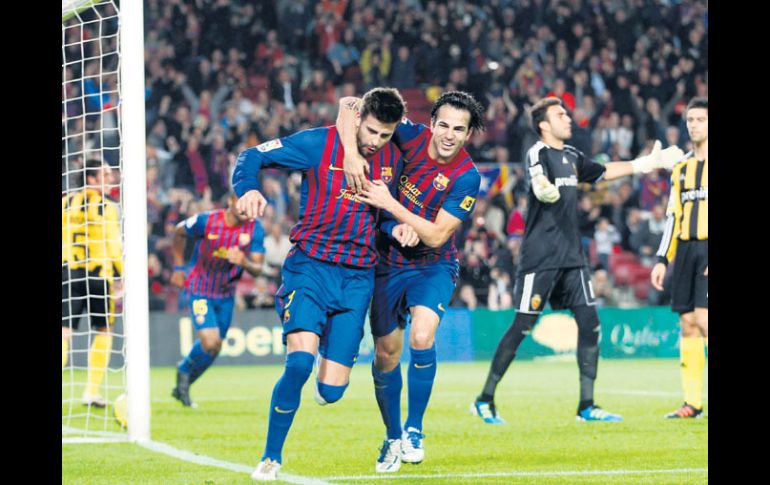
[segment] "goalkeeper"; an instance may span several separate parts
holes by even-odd
[[[114,320],[115,300],[122,292],[119,284],[113,280],[122,273],[122,249],[118,207],[105,196],[105,186],[109,184],[112,169],[100,159],[88,159],[85,165],[85,188],[62,197],[62,370],[67,365],[69,346],[73,329],[77,330],[82,312],[87,310],[94,333],[88,356],[87,384],[83,396],[83,404],[101,408],[106,407],[106,401],[98,392],[110,359],[112,348],[112,335],[110,328]]]
[[[537,102],[531,109],[532,126],[541,139],[529,149],[525,162],[532,189],[529,194],[529,209],[526,216],[524,237],[521,247],[521,257],[514,288],[514,305],[518,313],[498,345],[482,392],[471,406],[471,411],[492,425],[505,422],[497,415],[494,403],[495,389],[513,360],[520,344],[535,324],[547,301],[553,309],[571,309],[578,326],[577,358],[580,376],[580,398],[576,419],[580,421],[621,421],[623,417],[605,411],[594,403],[594,383],[597,373],[599,350],[598,344],[600,324],[595,306],[595,296],[590,284],[590,274],[581,245],[577,213],[577,183],[594,183],[603,178],[609,180],[662,168],[669,169],[685,154],[675,145],[662,151],[657,140],[650,154],[629,162],[612,162],[602,165],[589,161],[580,151],[565,143],[572,135],[572,121],[559,98],[547,97]]]

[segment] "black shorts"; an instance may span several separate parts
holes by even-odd
[[[111,284],[109,280],[98,276],[99,269],[86,273],[85,268],[71,269],[65,264],[62,268],[62,327],[78,329],[81,313],[86,312],[90,318],[91,327],[96,328],[106,327],[112,324],[114,317],[114,303],[110,295]]]
[[[708,277],[704,273],[708,265],[708,240],[700,241],[678,241],[678,245],[676,250],[671,280],[672,310],[680,314],[692,312],[696,308],[708,308]]]
[[[514,287],[514,307],[519,313],[532,314],[541,314],[547,300],[550,304],[552,309],[556,310],[596,304],[595,296],[590,279],[590,273],[587,267],[551,269],[526,273],[518,272]]]

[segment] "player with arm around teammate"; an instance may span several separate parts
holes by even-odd
[[[233,176],[233,186],[239,196],[238,207],[243,214],[252,218],[262,215],[267,202],[259,191],[259,172],[262,167],[278,167],[303,171],[302,178],[299,221],[291,230],[290,239],[294,244],[282,266],[282,284],[276,295],[276,309],[283,326],[283,337],[287,350],[284,373],[275,385],[271,399],[265,450],[252,478],[256,480],[275,480],[282,463],[282,452],[285,440],[299,406],[302,388],[312,372],[314,361],[319,353],[316,383],[316,401],[320,404],[333,403],[341,399],[348,385],[350,372],[358,354],[367,309],[372,296],[377,255],[374,244],[378,211],[357,199],[355,192],[345,181],[342,162],[345,152],[335,126],[301,131],[248,149],[239,154]],[[370,172],[390,184],[403,163],[400,153],[390,140],[405,111],[404,101],[395,89],[375,88],[364,95],[362,113],[355,134],[356,143],[351,149],[366,157]],[[400,224],[385,229],[400,244],[416,244],[417,238],[407,225]]]
[[[435,342],[435,334],[453,293],[459,268],[453,234],[472,210],[480,187],[480,174],[463,146],[476,129],[483,129],[483,107],[469,94],[456,91],[442,94],[432,107],[430,127],[405,119],[396,129],[393,140],[404,153],[407,161],[399,178],[396,199],[381,181],[367,181],[363,161],[351,151],[346,151],[345,163],[346,175],[353,183],[361,186],[360,200],[384,210],[386,217],[393,219],[390,224],[405,223],[414,228],[421,241],[416,247],[399,247],[386,237],[379,236],[377,247],[381,258],[376,271],[374,295],[371,306],[370,321],[375,343],[375,358],[372,366],[375,394],[386,429],[386,436],[375,466],[376,473],[399,471],[402,461],[416,464],[424,460],[423,421],[435,378],[437,365]],[[402,383],[400,360],[403,349],[403,332],[410,321],[409,343],[410,361],[408,369],[408,415],[402,429],[400,414]],[[358,98],[343,98],[340,102],[340,114],[337,123],[347,147],[353,143],[352,127],[357,117]]]
[[[651,153],[629,162],[610,162],[602,166],[587,159],[582,152],[565,143],[571,136],[571,119],[558,98],[548,97],[537,102],[531,109],[532,126],[540,138],[528,151],[525,165],[531,188],[520,261],[514,288],[514,306],[517,310],[516,317],[498,345],[482,392],[471,405],[471,412],[490,424],[505,423],[497,414],[494,399],[496,387],[513,360],[520,344],[535,324],[547,301],[555,309],[571,309],[578,326],[577,358],[580,378],[580,396],[576,419],[580,421],[621,421],[622,417],[604,410],[594,403],[594,383],[598,368],[600,326],[587,262],[581,244],[577,213],[577,183],[595,183],[603,178],[609,180],[638,173],[646,173],[659,168],[670,169],[682,155],[682,151],[674,146],[661,150],[659,142],[655,142]]]

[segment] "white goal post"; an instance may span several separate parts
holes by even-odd
[[[62,0],[62,157],[63,237],[62,248],[63,290],[62,439],[62,443],[117,441],[127,440],[141,442],[150,440],[150,404],[147,222],[145,128],[143,0]],[[105,160],[120,174],[120,181],[113,186],[106,180],[101,187],[106,196],[117,194],[117,201],[105,199],[100,210],[113,203],[118,206],[123,272],[112,281],[123,283],[122,310],[120,303],[100,314],[92,311],[90,303],[77,302],[83,307],[78,329],[74,331],[70,322],[71,347],[65,347],[65,329],[75,314],[65,320],[65,308],[75,308],[71,297],[64,297],[65,272],[72,275],[69,264],[65,265],[65,254],[71,254],[72,247],[65,248],[65,222],[72,219],[65,212],[66,198],[83,191],[85,176],[85,161],[93,158]],[[107,368],[100,389],[107,404],[105,408],[83,405],[79,395],[80,389],[88,389],[85,379],[90,365],[88,343],[96,337],[88,320],[95,315],[112,318],[116,328],[122,325],[123,335],[116,333],[108,353],[117,364]],[[112,416],[114,400],[121,393],[126,393],[128,432],[122,431]],[[71,245],[84,247],[83,234],[78,234],[81,240]],[[90,260],[87,250],[81,262]],[[91,288],[86,276],[86,293]],[[85,237],[95,232],[85,229]]]

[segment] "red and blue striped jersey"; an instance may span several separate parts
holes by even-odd
[[[284,138],[275,139],[245,150],[239,154],[233,174],[232,184],[236,194],[240,197],[250,190],[259,190],[258,174],[261,167],[281,167],[303,171],[300,197],[299,220],[290,232],[290,240],[306,254],[315,259],[362,268],[374,267],[378,259],[374,244],[377,209],[355,199],[353,191],[348,189],[343,169],[344,149],[334,126],[304,130]],[[394,189],[397,175],[403,166],[401,153],[392,142],[387,142],[376,154],[369,158],[372,178],[382,180]]]
[[[415,214],[429,221],[434,222],[441,208],[462,220],[472,213],[480,185],[480,175],[473,161],[463,147],[448,164],[442,164],[431,158],[428,153],[428,147],[433,133],[427,126],[404,119],[398,126],[392,139],[404,153],[405,163],[403,171],[400,175],[397,191],[398,201],[406,208]],[[377,246],[382,262],[390,266],[403,267],[411,267],[429,264],[441,261],[457,263],[457,250],[454,243],[454,233],[440,248],[432,248],[420,242],[416,247],[404,248],[382,231],[378,237]],[[385,212],[385,217],[393,217]]]
[[[198,238],[191,260],[192,269],[187,277],[185,285],[190,294],[210,298],[220,298],[231,297],[234,291],[235,281],[240,278],[244,269],[227,261],[227,250],[232,247],[239,247],[248,257],[250,253],[264,253],[264,229],[260,221],[248,221],[238,226],[228,226],[225,220],[225,210],[220,209],[201,213],[186,219],[184,225],[187,235]]]

